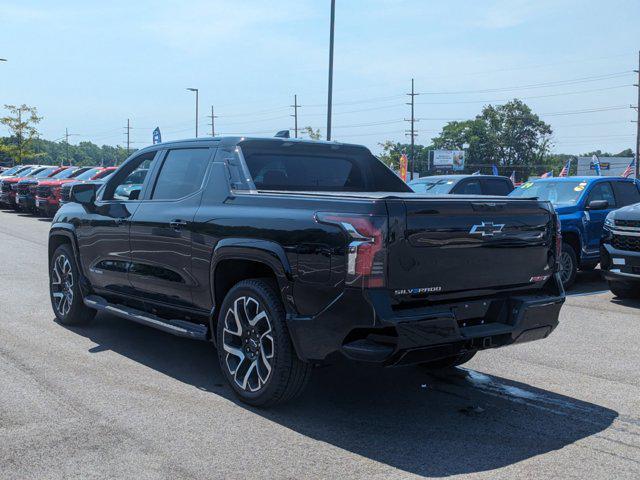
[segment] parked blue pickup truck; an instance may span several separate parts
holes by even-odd
[[[566,289],[573,284],[578,269],[583,270],[593,270],[600,261],[600,240],[603,233],[604,221],[609,212],[621,207],[640,202],[640,182],[634,179],[618,177],[559,177],[533,180],[525,183],[513,191],[509,196],[518,197],[536,197],[541,200],[549,200],[553,205],[560,218],[563,242],[561,258],[561,279]]]

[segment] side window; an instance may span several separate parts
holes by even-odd
[[[482,193],[480,185],[480,181],[476,179],[471,180],[467,180],[462,182],[456,186],[452,192],[456,194],[475,195],[481,195]]]
[[[118,170],[112,179],[106,185],[102,198],[104,200],[117,200],[126,201],[137,200],[140,196],[147,174],[151,167],[157,152],[153,151],[139,156],[127,163],[122,169]]]
[[[490,195],[505,196],[509,194],[512,190],[508,182],[502,179],[495,178],[497,179],[482,179],[482,189],[484,195]]]
[[[207,148],[195,148],[191,149],[182,149],[170,150],[165,158],[158,176],[153,193],[151,198],[155,200],[174,200],[182,198],[191,194],[197,191],[201,188],[210,156],[210,150]]]
[[[616,198],[617,202],[617,205],[621,207],[637,203],[640,203],[640,192],[636,183],[631,181],[619,181],[613,183]]]
[[[603,182],[595,185],[589,195],[587,203],[598,200],[606,200],[610,207],[615,207],[616,203],[613,191],[611,186],[609,182]]]

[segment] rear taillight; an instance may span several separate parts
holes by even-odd
[[[345,281],[347,285],[368,288],[384,287],[385,283],[387,253],[385,248],[387,221],[386,217],[366,215],[330,213],[318,212],[315,217],[317,222],[340,226],[348,237],[346,257],[346,272]]]

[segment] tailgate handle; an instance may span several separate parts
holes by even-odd
[[[495,211],[502,210],[507,205],[506,202],[472,202],[472,208],[477,211]]]

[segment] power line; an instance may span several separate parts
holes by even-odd
[[[569,80],[564,80],[516,86],[474,90],[444,91],[420,92],[425,95],[452,95],[474,93],[491,93],[495,92],[519,90],[526,89],[545,88],[557,86],[562,86],[593,82],[615,78],[618,78],[627,75],[633,71],[622,71],[622,72],[577,78]]]
[[[214,107],[215,106],[211,105],[211,113],[208,117],[210,118],[211,122],[209,125],[211,126],[211,133],[212,137],[215,137],[215,119],[219,117],[214,114]]]

